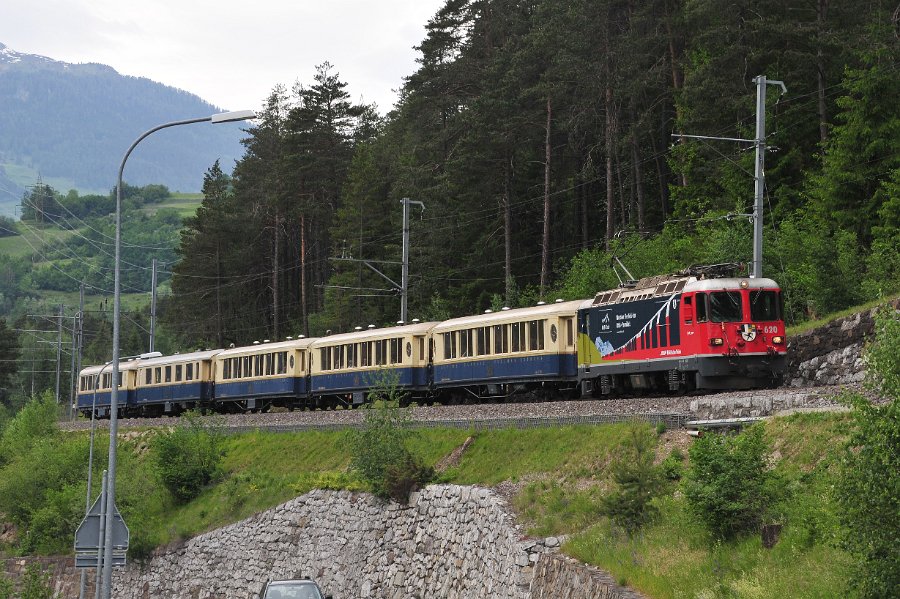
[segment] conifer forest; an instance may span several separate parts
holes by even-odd
[[[764,273],[786,290],[787,320],[795,323],[897,291],[900,280],[900,7],[884,0],[776,2],[769,0],[448,0],[428,23],[427,34],[418,47],[418,69],[407,76],[393,108],[354,103],[337,65],[321,62],[312,80],[273,88],[259,117],[246,131],[245,152],[229,177],[225,165],[211,164],[204,176],[202,206],[184,222],[171,269],[171,293],[162,298],[159,315],[173,348],[220,347],[300,334],[315,335],[398,321],[403,197],[415,202],[410,209],[409,317],[428,321],[545,300],[586,298],[620,283],[613,266],[619,259],[635,278],[674,271],[699,263],[749,262],[752,254],[754,143],[686,138],[677,134],[754,138],[757,75],[783,81],[788,93],[769,87],[766,116]]]

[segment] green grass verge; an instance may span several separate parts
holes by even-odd
[[[869,310],[885,303],[896,299],[900,296],[900,292],[895,292],[879,299],[870,301],[864,304],[848,308],[825,316],[819,319],[806,321],[792,326],[787,327],[786,332],[787,336],[796,335],[824,325],[838,319],[853,315],[858,312]]]
[[[436,464],[471,436],[474,440],[459,461],[440,476],[441,482],[487,486],[501,484],[513,491],[512,504],[529,533],[536,536],[568,536],[563,551],[611,572],[615,579],[656,598],[757,598],[778,596],[807,598],[842,596],[849,566],[847,556],[832,544],[837,521],[828,490],[834,481],[837,451],[850,426],[847,413],[816,413],[773,419],[765,425],[775,461],[789,488],[788,498],[777,512],[784,526],[779,543],[772,549],[763,548],[758,534],[725,543],[714,542],[690,513],[675,481],[657,502],[660,516],[632,539],[621,534],[600,512],[601,499],[610,487],[610,465],[619,459],[621,445],[628,435],[631,424],[472,432],[454,429],[420,429],[410,448],[428,464]],[[147,555],[152,549],[250,516],[315,488],[364,490],[364,486],[349,470],[348,432],[248,433],[226,436],[222,477],[187,505],[177,505],[153,473],[149,450],[155,431],[126,432],[120,445],[119,506],[132,531],[134,556]],[[682,433],[670,432],[658,439],[657,458],[663,459],[674,443],[688,442]]]

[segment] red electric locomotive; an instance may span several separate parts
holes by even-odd
[[[786,349],[781,290],[772,279],[734,276],[735,264],[690,268],[677,274],[645,278],[596,295],[579,308],[578,378],[583,396],[640,392],[646,390],[690,391],[697,389],[739,389],[779,386],[786,367]]]

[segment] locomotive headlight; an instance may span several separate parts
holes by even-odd
[[[709,342],[711,346],[719,346],[723,345],[723,339],[721,338],[711,338]]]
[[[784,343],[784,337],[782,336],[774,336],[772,340],[773,344],[779,345]]]

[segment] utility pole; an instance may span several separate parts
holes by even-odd
[[[155,257],[152,261],[151,300],[150,323],[150,332],[149,353],[154,351],[155,330],[156,318],[157,296],[157,260]]]
[[[56,363],[55,397],[58,406],[60,399],[61,360],[62,334],[62,325],[64,306],[59,303],[58,310],[58,321]]]
[[[424,212],[425,207],[423,203],[418,201],[412,201],[408,198],[403,198],[401,202],[403,206],[403,227],[402,250],[402,267],[401,290],[401,322],[405,324],[408,319],[408,282],[409,260],[409,238],[410,234],[409,221],[409,204],[418,204]]]
[[[755,172],[754,176],[755,182],[755,199],[753,215],[754,230],[752,278],[762,278],[763,213],[763,204],[765,188],[765,173],[764,169],[765,151],[765,114],[766,84],[779,85],[784,93],[788,93],[783,81],[769,80],[761,74],[755,78],[757,85],[757,103],[756,136],[755,142],[756,148]]]
[[[76,361],[77,342],[78,320],[78,314],[73,320],[71,344],[70,376],[69,395],[68,410],[69,416],[69,420],[74,420],[74,405],[77,392],[78,373],[75,369]]]
[[[84,323],[84,283],[82,282],[80,286],[79,301],[79,309],[77,321],[77,358],[76,362],[75,373],[79,373],[82,367],[83,349],[84,343],[83,339]],[[73,378],[77,377],[77,374],[73,374]]]
[[[765,117],[766,85],[778,85],[782,90],[783,95],[787,93],[787,89],[783,81],[767,79],[764,75],[753,78],[757,85],[756,128],[756,137],[752,139],[680,134],[672,134],[673,137],[749,143],[753,143],[756,151],[754,178],[754,204],[753,213],[736,215],[749,217],[754,226],[753,239],[753,257],[750,278],[762,278],[763,211],[765,186],[764,160],[766,147],[765,140]]]

